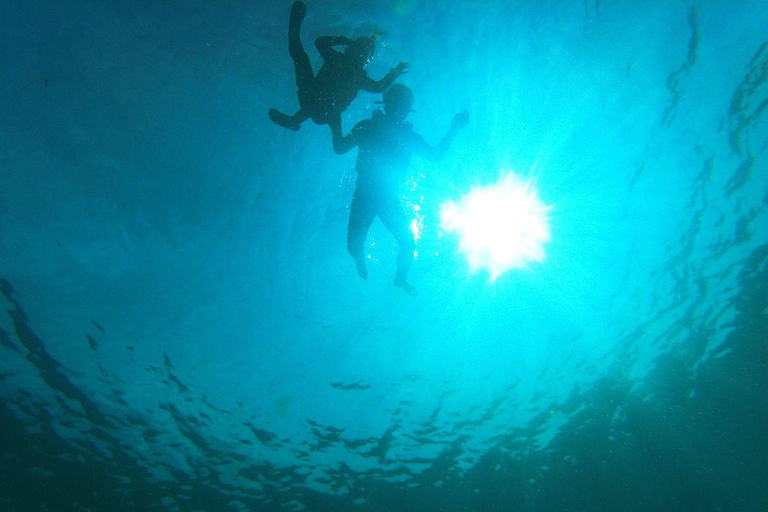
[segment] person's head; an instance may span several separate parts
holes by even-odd
[[[345,53],[356,65],[365,66],[373,56],[375,49],[375,39],[372,37],[361,36],[351,42],[345,51]]]
[[[391,86],[383,93],[384,109],[386,116],[393,118],[396,122],[401,122],[405,120],[411,110],[413,103],[414,97],[410,88],[402,84],[397,83]]]

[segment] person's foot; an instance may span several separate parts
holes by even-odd
[[[367,280],[367,276],[368,276],[367,270],[365,262],[365,258],[362,257],[355,260],[357,273],[362,279]]]
[[[298,0],[293,3],[291,10],[290,18],[289,22],[290,26],[298,28],[298,27],[302,22],[306,14],[306,6],[304,2]]]
[[[403,278],[395,278],[394,282],[395,286],[396,286],[402,289],[407,293],[412,296],[418,296],[418,291],[415,287],[411,285]]]
[[[277,124],[283,127],[296,131],[300,130],[301,124],[295,120],[292,116],[287,115],[273,108],[269,110],[269,116],[272,121]]]

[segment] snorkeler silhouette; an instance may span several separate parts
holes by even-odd
[[[299,130],[302,123],[310,116],[316,124],[327,124],[334,119],[340,119],[340,115],[356,97],[359,90],[380,93],[387,89],[398,77],[407,71],[408,66],[407,62],[401,62],[380,81],[375,81],[368,76],[364,68],[374,53],[375,45],[375,37],[362,37],[352,40],[344,36],[322,36],[316,39],[315,46],[325,61],[315,77],[309,58],[300,40],[300,27],[306,13],[306,5],[301,1],[296,1],[292,6],[289,23],[289,52],[294,62],[300,108],[292,117],[273,108],[269,110],[269,116],[272,121],[279,125],[292,130]],[[346,46],[344,53],[334,50],[335,46]]]
[[[350,209],[347,246],[356,263],[357,272],[363,279],[367,278],[364,251],[364,244],[369,228],[377,215],[395,238],[400,249],[397,261],[397,271],[394,284],[412,295],[417,295],[417,290],[407,282],[406,277],[414,259],[415,241],[410,227],[413,216],[405,210],[400,201],[399,187],[406,181],[408,168],[412,155],[416,154],[433,161],[441,160],[451,145],[456,135],[469,122],[469,114],[465,111],[455,115],[450,128],[437,146],[432,146],[413,130],[411,124],[405,122],[413,103],[413,92],[403,84],[395,84],[384,93],[384,112],[374,111],[372,118],[358,122],[347,136],[343,136],[339,122],[330,122],[334,151],[340,155],[356,147],[360,148],[356,162],[357,180]]]

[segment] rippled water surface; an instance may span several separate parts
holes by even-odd
[[[6,2],[0,13],[0,417],[0,508],[10,510],[590,511],[595,510],[756,511],[768,509],[766,426],[768,422],[768,154],[768,3],[757,1],[640,2],[636,0],[309,2],[301,35],[316,71],[323,62],[311,41],[320,35],[378,35],[377,50],[366,71],[377,80],[401,60],[411,65],[399,81],[414,90],[413,130],[437,145],[457,112],[468,110],[471,118],[440,163],[413,158],[401,201],[417,214],[417,257],[409,277],[421,294],[412,298],[393,285],[397,245],[378,220],[367,238],[369,279],[362,281],[346,251],[346,228],[355,177],[355,151],[339,156],[332,150],[330,130],[307,121],[297,133],[271,123],[268,108],[294,112],[298,105],[286,37],[290,2],[77,2]],[[550,222],[543,257],[497,276],[467,262],[460,238],[441,228],[440,207],[511,173],[534,185]],[[379,95],[362,91],[342,117],[344,134],[380,107]]]

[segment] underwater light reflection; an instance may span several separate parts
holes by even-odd
[[[539,199],[534,180],[525,180],[513,172],[505,172],[496,184],[475,188],[456,202],[448,200],[440,205],[441,226],[448,233],[456,233],[460,239],[460,252],[464,253],[473,273],[482,268],[489,270],[491,282],[510,269],[527,267],[530,263],[544,261],[544,246],[550,239],[548,212],[552,209]]]

